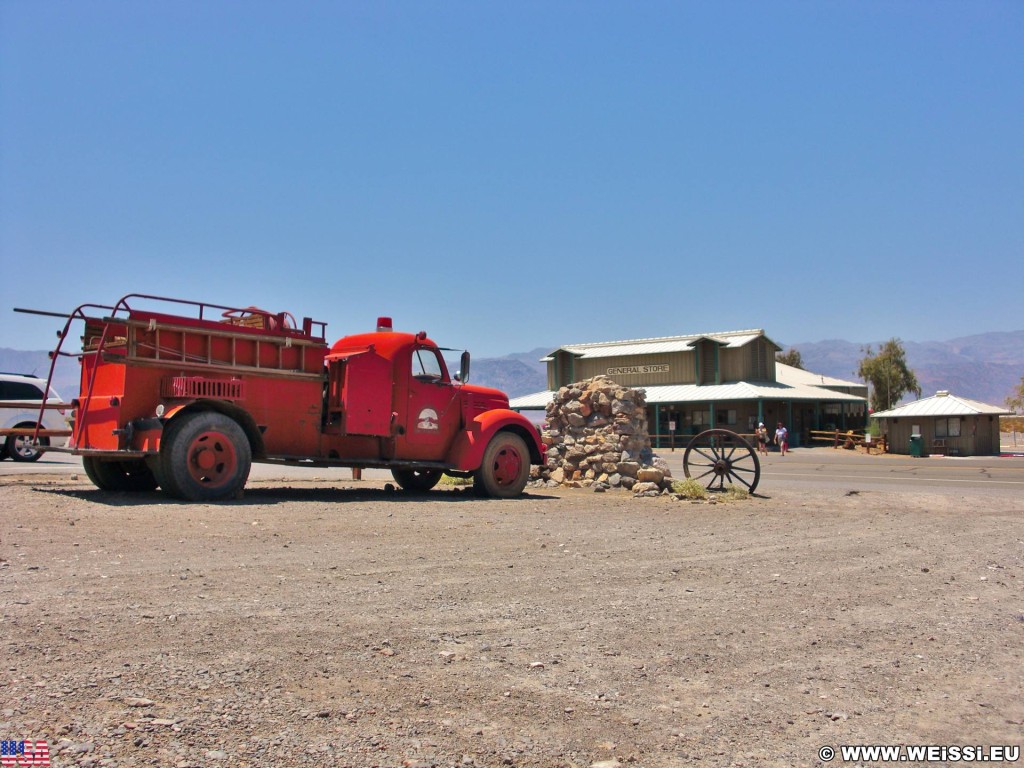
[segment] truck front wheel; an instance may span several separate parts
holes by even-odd
[[[512,498],[521,494],[529,478],[530,466],[530,456],[526,444],[520,436],[510,432],[499,432],[490,442],[485,450],[481,467],[474,473],[474,487],[485,495],[497,498]]]
[[[161,449],[159,478],[166,492],[173,496],[192,501],[209,501],[222,500],[236,496],[245,485],[251,466],[251,448],[243,430],[234,420],[218,412],[205,411],[181,416],[165,428]]]
[[[155,490],[158,482],[144,460],[105,460],[85,455],[82,462],[85,473],[98,489],[109,491],[145,492]]]
[[[425,492],[431,490],[440,480],[443,473],[439,470],[420,470],[392,469],[392,476],[402,489],[411,492]]]

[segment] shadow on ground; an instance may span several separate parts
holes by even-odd
[[[437,489],[427,492],[411,492],[378,488],[281,487],[248,487],[240,498],[214,502],[197,502],[174,499],[158,491],[138,493],[104,491],[92,488],[32,488],[33,492],[79,499],[87,502],[110,507],[133,506],[193,506],[199,504],[212,504],[229,507],[263,506],[290,502],[337,503],[374,502],[404,503],[447,502],[511,503],[554,499],[558,497],[528,491],[516,499],[489,499],[476,496],[470,488]]]

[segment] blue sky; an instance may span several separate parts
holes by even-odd
[[[140,292],[289,311],[327,321],[331,338],[370,328],[379,314],[393,314],[398,330],[427,330],[438,342],[490,356],[557,344],[761,327],[782,344],[829,339],[926,341],[1021,327],[1024,243],[1024,8],[1021,2],[257,2],[0,1],[0,348],[50,348],[56,323],[11,312],[13,306],[60,310]]]

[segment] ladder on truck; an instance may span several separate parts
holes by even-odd
[[[20,308],[14,311],[66,319],[55,349],[49,353],[50,363],[39,419],[47,408],[60,407],[46,403],[58,357],[81,358],[91,354],[105,361],[130,365],[194,369],[198,372],[243,373],[294,378],[321,378],[326,347],[326,323],[305,318],[300,329],[289,312],[273,313],[254,307],[243,308],[143,294],[126,294],[112,306],[86,302],[67,314]],[[163,397],[215,397],[234,399],[240,395],[241,381],[210,380],[200,376],[173,376],[161,383]],[[86,328],[81,352],[66,352],[62,348],[75,321],[82,321]],[[98,366],[93,366],[83,391],[72,402],[71,408],[90,408]],[[147,307],[152,302],[191,309],[193,316],[155,312]],[[48,434],[38,427],[32,432],[33,442]],[[87,314],[96,310],[109,310],[109,315],[98,317]]]

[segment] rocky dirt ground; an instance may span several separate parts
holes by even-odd
[[[819,746],[846,744],[1021,744],[1024,727],[1024,530],[1019,500],[995,498],[975,507],[942,494],[772,491],[764,497],[711,505],[578,490],[535,490],[516,501],[484,501],[451,489],[416,497],[385,491],[383,481],[350,482],[342,489],[292,482],[255,482],[240,500],[212,506],[170,502],[158,494],[134,496],[96,492],[82,477],[0,477],[0,595],[4,681],[0,689],[0,737],[48,740],[54,765],[157,766],[817,766]]]

